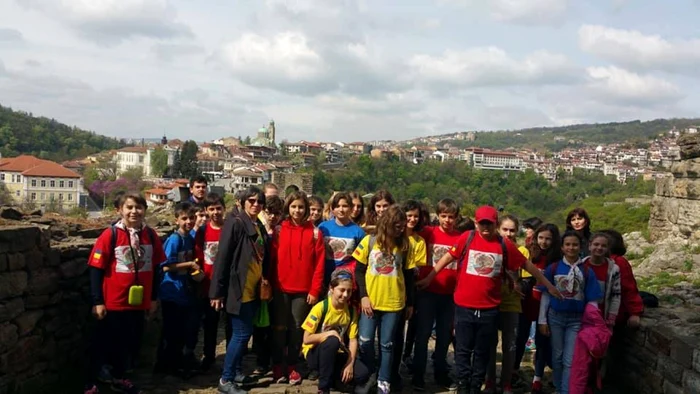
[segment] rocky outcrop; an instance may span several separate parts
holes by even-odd
[[[700,134],[688,134],[679,138],[678,143],[680,147],[682,160],[672,165],[671,169],[672,177],[661,178],[656,181],[656,195],[652,201],[649,225],[651,242],[657,242],[667,238],[677,238],[686,239],[696,243],[700,242]]]

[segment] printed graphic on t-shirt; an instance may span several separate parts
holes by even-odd
[[[466,270],[467,274],[484,277],[496,277],[500,274],[502,265],[502,254],[484,252],[476,250],[470,250],[468,254],[468,262]]]
[[[194,252],[193,250],[190,250],[186,251],[182,251],[178,252],[178,261],[181,262],[186,262],[193,261],[194,259]],[[141,270],[140,267],[139,270]]]
[[[432,266],[435,266],[443,256],[449,252],[452,246],[448,245],[434,244],[432,248]],[[455,270],[457,269],[457,262],[456,260],[451,263],[444,268],[448,269]]]
[[[134,258],[137,258],[138,254],[141,254],[141,258],[138,262],[138,271],[152,271],[152,260],[153,250],[152,245],[140,245],[141,253],[137,253],[135,249],[132,254],[132,248],[129,246],[121,246],[115,247],[115,257],[116,263],[115,270],[119,273],[130,273],[135,272],[136,268],[134,262]]]
[[[555,275],[554,279],[555,285],[559,291],[560,291],[564,298],[568,299],[579,300],[583,300],[584,296],[582,278],[576,274],[572,279],[567,275]],[[570,280],[573,280],[573,286],[570,286]],[[570,288],[570,291],[566,290]]]
[[[216,259],[216,254],[218,253],[219,243],[218,241],[215,241],[211,242],[206,242],[205,244],[204,255],[205,264],[209,265],[213,265]]]
[[[400,268],[397,264],[397,259],[395,255],[385,255],[382,251],[375,249],[370,252],[369,259],[369,264],[371,271],[373,275],[379,275],[396,277]]]
[[[351,256],[355,248],[355,239],[349,238],[325,237],[326,244],[327,250],[327,258],[339,262],[344,260]]]

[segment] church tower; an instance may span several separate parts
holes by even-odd
[[[269,133],[270,143],[272,147],[276,147],[276,136],[275,123],[273,119],[271,119],[268,128]]]
[[[168,141],[166,135],[164,134],[161,140],[161,145],[163,146],[167,145]]]

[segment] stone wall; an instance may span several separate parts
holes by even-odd
[[[695,309],[672,309],[660,308],[648,310],[642,320],[642,327],[638,330],[630,330],[625,333],[626,352],[620,360],[616,360],[615,376],[619,376],[625,391],[643,394],[700,394],[700,316]]]
[[[88,240],[61,244],[51,249],[50,231],[34,226],[0,227],[0,394],[39,393],[51,386],[50,392],[79,392],[83,361],[85,357],[86,335],[89,331],[89,279],[86,273],[86,261],[94,241]]]
[[[658,179],[656,185],[656,194],[652,201],[649,225],[651,241],[656,242],[668,238],[674,238],[678,237],[700,242],[700,134],[689,134],[681,137],[678,142],[681,149],[681,161],[672,165],[671,170],[673,176]]]

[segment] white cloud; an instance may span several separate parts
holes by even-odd
[[[666,104],[680,100],[684,96],[677,86],[665,80],[650,76],[644,76],[613,66],[608,67],[591,67],[586,70],[590,79],[589,87],[598,99],[609,102],[615,102],[623,104],[631,104],[643,106],[647,105]]]
[[[565,56],[544,51],[535,52],[518,61],[511,57],[502,49],[495,47],[482,47],[461,51],[447,50],[440,56],[424,55],[414,55],[409,62],[410,67],[420,80],[428,84],[439,84],[464,87],[475,86],[492,86],[571,83],[577,81],[576,68]]]
[[[579,30],[579,44],[582,50],[614,63],[636,70],[656,70],[692,74],[700,74],[700,39],[678,40],[669,41],[658,35],[646,35],[636,30],[628,30],[611,28],[598,25],[583,25]]]
[[[558,24],[562,23],[569,4],[569,0],[491,0],[492,14],[497,20],[527,25],[554,24]]]
[[[177,37],[191,37],[192,33],[189,27],[177,20],[177,14],[173,5],[167,0],[16,0],[22,5],[28,8],[37,10],[52,18],[58,19],[69,25],[85,38],[104,44],[112,45],[133,37],[148,37],[162,39]]]
[[[20,42],[24,41],[23,34],[19,31],[14,29],[6,28],[0,28],[0,43],[5,42]]]

